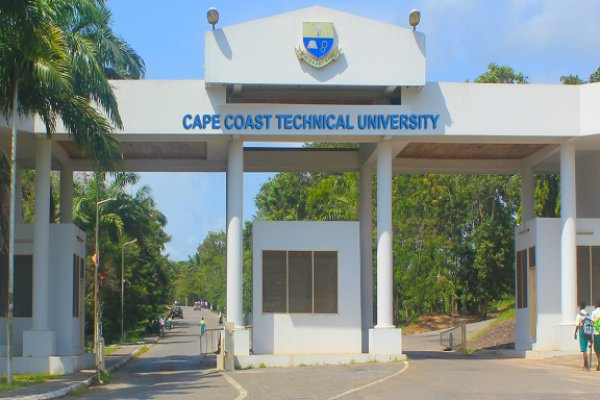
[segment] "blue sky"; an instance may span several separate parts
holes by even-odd
[[[143,0],[107,0],[113,15],[113,30],[129,42],[144,59],[147,67],[146,79],[203,79],[204,31],[211,29],[206,20],[206,11],[211,5],[219,9],[221,27],[316,5],[320,5],[407,27],[409,10],[416,8],[421,11],[421,23],[417,29],[425,33],[427,42],[427,81],[470,81],[486,70],[489,61],[509,65],[528,76],[530,83],[559,83],[560,76],[572,73],[586,79],[600,64],[600,1],[592,0],[480,0],[380,1],[376,0],[308,1],[265,0],[261,1]],[[168,218],[167,232],[172,236],[172,242],[166,246],[171,259],[182,260],[193,254],[208,232],[225,229],[225,175],[213,173],[143,173],[141,183],[151,186],[158,207]],[[244,215],[247,220],[256,213],[253,201],[261,185],[271,175],[265,174],[246,174],[244,188]]]

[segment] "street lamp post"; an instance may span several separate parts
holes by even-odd
[[[99,339],[100,339],[98,312],[98,296],[99,292],[98,285],[98,275],[100,266],[99,243],[99,210],[101,205],[107,203],[107,202],[117,200],[114,197],[96,202],[96,215],[95,234],[95,238],[94,283],[94,344],[96,364],[96,369],[98,382],[100,382],[101,359]]]
[[[137,242],[137,238],[133,240],[122,244],[122,252],[121,275],[121,340],[124,341],[124,305],[124,259],[125,247],[129,245],[133,244]]]

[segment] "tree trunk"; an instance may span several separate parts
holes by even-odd
[[[9,214],[10,184],[9,166],[4,154],[0,154],[0,256],[5,256],[8,252],[8,239],[9,241],[8,232],[9,228],[8,224],[9,220]]]

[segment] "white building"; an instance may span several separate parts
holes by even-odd
[[[401,332],[392,323],[392,173],[522,173],[523,225],[516,230],[517,270],[517,348],[545,351],[577,349],[572,335],[578,297],[587,296],[591,300],[600,297],[600,282],[596,276],[600,227],[600,152],[600,83],[577,86],[551,85],[515,85],[426,82],[425,35],[420,32],[321,7],[311,8],[205,32],[205,81],[113,81],[125,129],[116,133],[122,144],[124,169],[131,171],[227,171],[227,317],[238,326],[242,324],[242,193],[244,172],[299,171],[360,171],[361,182],[359,223],[256,223],[254,242],[254,350],[273,364],[301,363],[315,355],[329,361],[376,357],[401,358]],[[78,259],[84,258],[83,235],[72,223],[72,172],[91,170],[93,164],[76,149],[61,126],[50,141],[39,118],[19,122],[18,168],[37,170],[36,193],[48,193],[50,169],[61,171],[61,225],[48,225],[49,198],[36,197],[35,225],[17,227],[17,255],[17,274],[17,296],[32,305],[16,317],[16,359],[24,364],[38,358],[60,362],[68,371],[81,351],[81,315],[74,312],[82,297]],[[538,219],[533,212],[533,173],[561,171],[561,219]],[[244,148],[244,142],[298,142],[303,141],[360,143],[360,149],[312,149]],[[371,178],[373,172],[377,177],[377,239],[376,243],[377,321],[373,321]],[[235,351],[241,364],[252,363],[248,331],[240,327],[235,332]],[[323,343],[300,343],[300,339],[317,331],[327,333]],[[2,122],[0,147],[9,153],[9,124]],[[335,276],[339,279],[320,291],[318,276]],[[0,351],[6,347],[5,320],[0,318]],[[309,260],[295,269],[296,260]],[[289,286],[298,277],[299,286]],[[271,279],[279,271],[279,281]]]

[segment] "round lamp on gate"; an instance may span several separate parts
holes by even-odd
[[[219,13],[217,9],[213,7],[212,7],[208,9],[207,14],[207,18],[208,22],[212,25],[213,29],[215,29],[215,25],[218,23],[219,19]]]
[[[420,11],[416,9],[412,9],[409,15],[409,23],[413,28],[413,30],[416,30],[416,26],[420,23]]]

